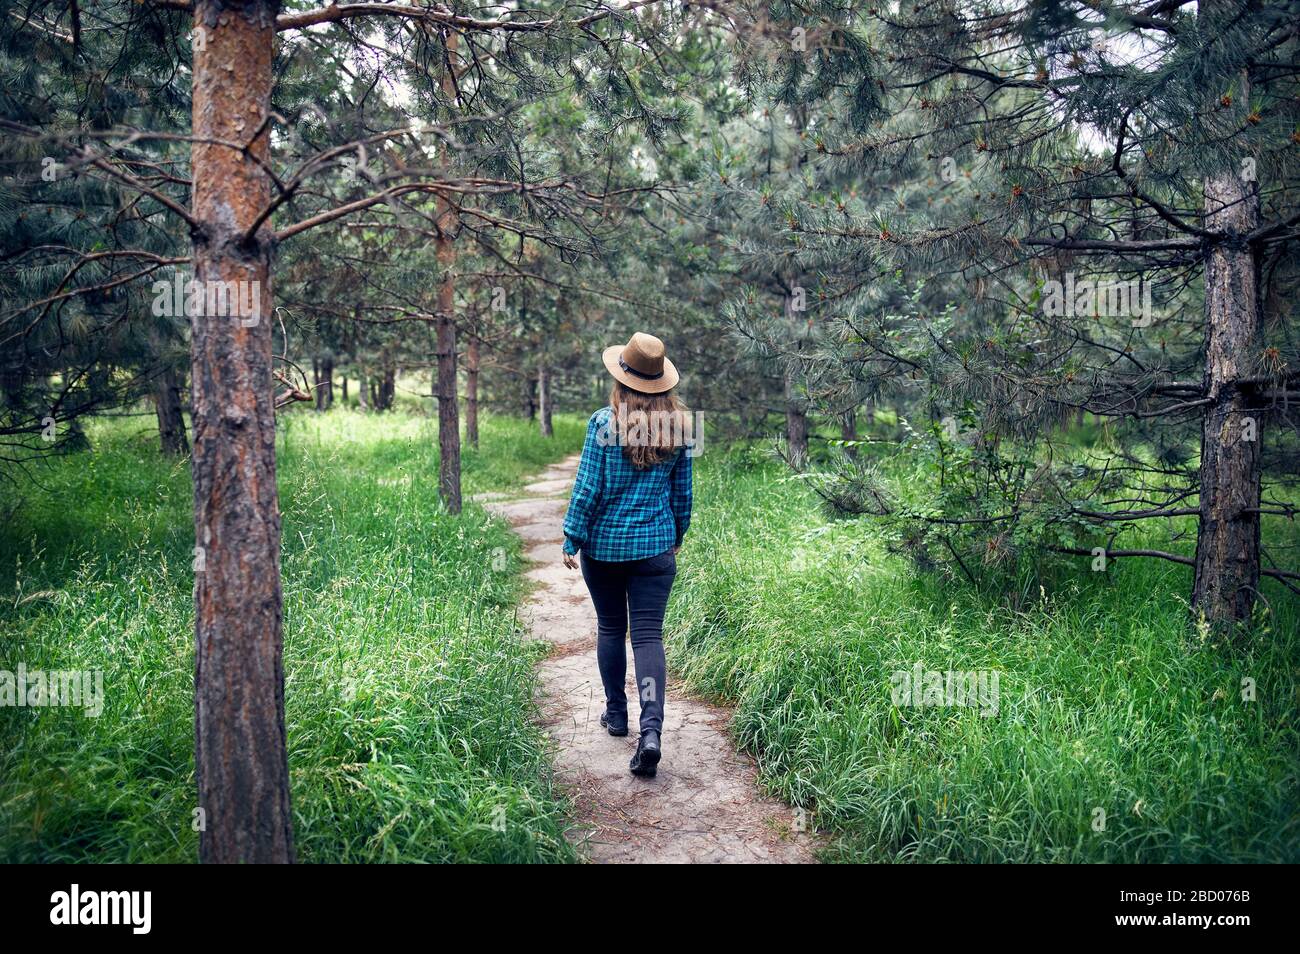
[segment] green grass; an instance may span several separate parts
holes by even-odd
[[[507,529],[473,505],[457,518],[443,513],[438,502],[435,429],[429,420],[406,413],[366,415],[339,409],[323,416],[301,411],[283,416],[279,457],[284,556],[286,705],[296,847],[302,861],[571,861],[563,802],[551,785],[546,742],[532,722],[535,647],[526,641],[512,609],[519,592],[517,542]],[[72,709],[0,708],[0,861],[170,862],[195,860],[192,680],[192,524],[188,466],[160,460],[148,418],[97,424],[91,431],[93,448],[35,469],[37,482],[0,487],[0,601],[0,668],[104,670],[105,709],[97,719]],[[543,440],[527,422],[487,416],[482,423],[481,450],[464,450],[465,493],[503,488],[580,447],[584,422],[559,415],[554,440]]]
[[[906,562],[884,552],[869,522],[825,520],[810,494],[778,468],[718,452],[697,460],[695,519],[681,558],[666,632],[671,672],[695,691],[737,704],[734,731],[741,746],[757,755],[764,785],[794,804],[812,808],[817,824],[830,834],[830,860],[1131,862],[1300,861],[1296,666],[1300,645],[1296,601],[1279,588],[1265,590],[1273,609],[1260,631],[1239,645],[1224,645],[1187,624],[1188,569],[1157,561],[1115,561],[1106,574],[1066,574],[1015,613],[991,595],[916,574]],[[999,672],[998,714],[982,717],[975,708],[894,706],[890,675],[920,662],[926,670]],[[1256,701],[1242,701],[1242,678],[1255,680]]]

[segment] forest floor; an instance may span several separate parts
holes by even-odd
[[[533,587],[522,613],[533,636],[548,643],[551,651],[539,664],[542,719],[556,749],[556,781],[572,798],[577,826],[571,837],[593,862],[683,863],[688,862],[811,862],[816,845],[799,811],[760,793],[752,760],[737,752],[728,730],[730,711],[671,691],[666,703],[663,736],[665,756],[654,779],[632,777],[627,766],[636,744],[635,719],[626,738],[611,737],[598,721],[605,705],[595,661],[596,617],[580,572],[564,568],[559,557],[567,495],[579,459],[575,456],[554,465],[526,486],[523,499],[493,500],[486,507],[507,518],[524,542]],[[629,658],[628,697],[639,699]]]

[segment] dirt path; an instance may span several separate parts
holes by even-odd
[[[599,723],[604,697],[595,660],[595,615],[580,572],[565,569],[560,562],[561,527],[578,458],[573,456],[537,476],[522,499],[484,503],[489,509],[507,518],[526,544],[526,557],[533,563],[526,576],[537,584],[521,614],[535,637],[552,643],[552,653],[540,663],[543,719],[557,749],[557,778],[574,800],[581,829],[571,836],[592,862],[811,862],[813,845],[809,835],[792,835],[796,815],[790,807],[759,795],[751,762],[735,750],[727,731],[728,711],[683,697],[674,688],[670,669],[663,733],[664,758],[655,779],[635,778],[627,770],[636,742],[637,712],[629,711],[631,732],[627,738],[612,738]],[[638,699],[629,647],[628,699]]]

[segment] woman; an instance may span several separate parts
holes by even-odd
[[[607,703],[599,722],[614,736],[628,735],[625,635],[630,629],[640,701],[640,738],[629,767],[634,775],[653,777],[662,756],[661,739],[666,668],[662,637],[663,617],[676,570],[676,556],[690,522],[692,498],[688,411],[672,392],[680,376],[665,354],[661,339],[636,332],[626,346],[606,348],[602,360],[615,381],[608,406],[592,414],[564,525],[563,564],[571,570],[579,567],[574,555],[581,552],[581,569],[598,616],[597,659]]]

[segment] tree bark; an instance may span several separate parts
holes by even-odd
[[[326,355],[320,358],[317,366],[316,409],[320,411],[331,409],[333,401],[333,378],[334,362],[332,356]]]
[[[438,360],[437,387],[439,430],[439,491],[444,504],[450,513],[460,513],[462,508],[461,491],[459,416],[457,402],[457,371],[454,269],[456,257],[454,241],[458,218],[456,210],[448,199],[439,193],[436,201],[437,223],[436,259],[440,270],[436,326]],[[458,35],[449,29],[446,33],[447,62],[441,83],[442,90],[449,100],[454,100],[456,87],[453,74]]]
[[[437,389],[439,432],[439,492],[444,504],[450,513],[461,513],[459,416],[457,398],[456,332],[454,314],[454,282],[450,271],[454,263],[454,252],[451,241],[439,239],[438,244],[437,259],[443,271],[438,297],[437,342]]]
[[[808,454],[808,422],[803,400],[798,392],[794,369],[790,368],[785,372],[784,387],[786,410],[786,436],[791,466],[801,470],[807,462]]]
[[[545,363],[539,364],[538,377],[538,403],[540,407],[540,432],[543,437],[553,437],[551,386],[549,372]]]
[[[193,58],[192,157],[195,274],[198,282],[247,282],[256,293],[257,314],[191,316],[194,449],[192,460],[196,540],[195,605],[196,659],[196,770],[201,824],[199,857],[209,863],[292,862],[293,852],[283,693],[280,562],[280,517],[277,498],[272,366],[271,234],[266,224],[247,242],[245,235],[271,197],[271,184],[260,163],[267,162],[274,26],[279,0],[195,0],[193,25],[205,35]]]
[[[359,410],[367,410],[369,406],[369,384],[366,369],[363,367],[359,369],[358,394]]]
[[[523,395],[522,406],[522,412],[529,421],[535,420],[537,412],[537,406],[535,397],[536,389],[536,380],[531,376],[525,374],[522,381],[522,391]]]
[[[1261,497],[1260,430],[1262,415],[1250,409],[1248,395],[1238,382],[1251,375],[1259,327],[1258,268],[1254,253],[1241,238],[1259,225],[1258,198],[1255,188],[1230,171],[1208,178],[1205,185],[1206,229],[1227,233],[1228,239],[1210,248],[1205,267],[1206,356],[1203,384],[1206,397],[1213,401],[1203,420],[1199,478],[1200,506],[1192,601],[1193,610],[1215,624],[1226,624],[1249,619],[1258,588],[1260,575],[1260,517],[1257,511]]]
[[[395,391],[395,364],[390,353],[384,351],[381,355],[381,375],[377,385],[374,403],[376,409],[382,411],[388,410],[392,407]]]
[[[154,396],[162,454],[172,457],[184,456],[190,452],[183,417],[180,380],[175,368],[166,367],[155,381]]]
[[[841,416],[841,439],[847,441],[858,441],[857,424],[857,415],[856,410],[849,410]],[[850,458],[857,458],[857,448],[853,446],[843,448]]]
[[[480,341],[477,335],[471,334],[467,347],[466,364],[466,407],[465,411],[466,429],[466,437],[471,446],[477,449],[479,445],[478,414],[478,396],[480,361]]]

